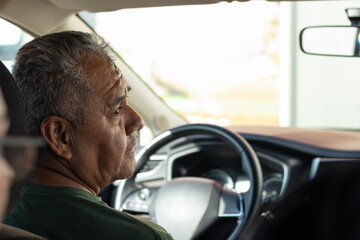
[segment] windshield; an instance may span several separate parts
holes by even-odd
[[[236,125],[287,126],[318,128],[355,129],[360,128],[360,101],[355,87],[360,85],[351,71],[351,66],[359,65],[359,59],[351,59],[307,56],[299,50],[298,34],[306,24],[318,24],[317,17],[313,17],[313,23],[309,11],[314,8],[321,9],[321,4],[329,4],[329,2],[315,3],[297,3],[245,2],[247,3],[221,3],[212,5],[167,7],[123,10],[112,12],[94,14],[84,13],[81,16],[92,25],[97,32],[106,39],[125,61],[169,106],[191,123],[197,122],[218,124],[224,126]],[[339,18],[330,20],[340,25],[350,25],[344,12],[338,12]],[[327,16],[322,13],[324,18],[333,17],[331,12]],[[300,17],[307,12],[306,18]]]

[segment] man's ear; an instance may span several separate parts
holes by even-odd
[[[44,138],[52,151],[58,156],[65,159],[70,160],[72,155],[70,144],[70,126],[69,122],[64,119],[60,117],[54,116],[50,116],[43,120],[41,126],[41,133]]]

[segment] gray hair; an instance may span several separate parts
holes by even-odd
[[[84,66],[92,56],[100,56],[113,62],[110,51],[109,45],[100,37],[87,33],[72,31],[66,31],[47,35],[37,38],[26,44],[19,50],[16,56],[13,72],[14,78],[18,87],[24,103],[25,112],[28,119],[28,129],[30,134],[36,136],[41,136],[41,122],[46,118],[50,116],[58,116],[64,118],[74,126],[84,125],[88,109],[88,101],[93,90],[88,81]]]

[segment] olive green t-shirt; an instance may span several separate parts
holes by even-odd
[[[12,214],[8,215],[5,219],[5,223],[31,232],[49,239],[64,239],[68,240],[93,239],[124,239],[138,240],[142,239],[167,240],[172,240],[171,235],[158,225],[150,221],[130,215],[112,208],[101,201],[101,198],[79,189],[68,187],[59,187],[49,186],[32,183],[28,183],[26,187],[25,193],[22,199]]]

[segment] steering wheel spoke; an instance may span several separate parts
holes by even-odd
[[[140,188],[134,191],[126,197],[122,205],[121,204],[121,209],[126,212],[138,214],[149,214],[149,210],[157,191],[158,191],[158,188],[151,188],[143,187],[145,188]]]
[[[244,210],[244,206],[243,202],[244,200],[242,195],[224,186],[223,186],[220,198],[219,205],[218,217],[225,218],[234,218],[243,219],[245,215]]]

